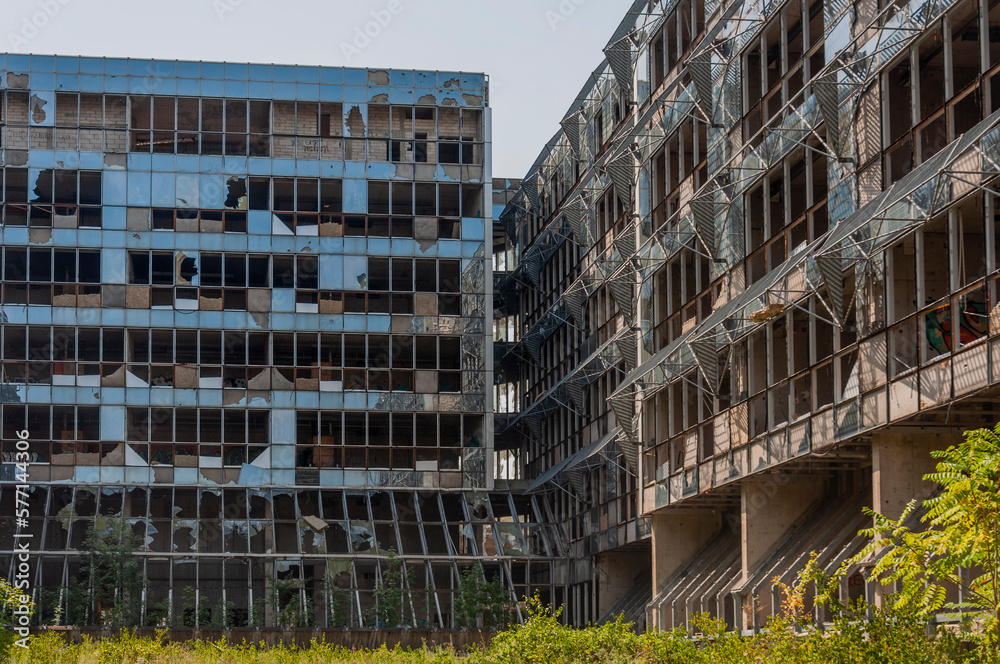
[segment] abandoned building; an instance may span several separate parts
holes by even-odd
[[[997,424],[1000,375],[1000,189],[1000,3],[990,0],[810,1],[636,0],[603,50],[606,57],[586,82],[499,219],[497,274],[497,451],[517,459],[530,495],[563,521],[571,564],[564,573],[568,614],[575,623],[595,620],[613,608],[661,629],[685,625],[692,613],[709,612],[737,630],[757,630],[781,605],[774,578],[789,584],[815,551],[819,567],[832,572],[861,548],[864,505],[896,518],[909,500],[934,490],[920,479],[934,466],[928,452],[956,442],[962,431]],[[877,599],[882,590],[858,568],[843,583],[843,597]]]
[[[557,532],[540,517],[534,499],[493,478],[492,265],[486,242],[492,228],[488,79],[482,74],[12,55],[0,56],[3,101],[2,350],[2,467],[0,548],[5,579],[16,577],[15,541],[31,538],[31,589],[46,622],[66,596],[46,595],[80,576],[80,549],[89,530],[125,518],[140,540],[148,609],[232,606],[226,624],[249,625],[252,607],[295,608],[317,626],[366,626],[387,553],[394,549],[412,574],[412,602],[401,624],[450,627],[460,573],[476,562],[518,596],[552,585],[551,565],[563,557]],[[18,431],[30,437],[28,483],[17,468]]]
[[[451,627],[461,576],[478,562],[517,599],[536,592],[576,625],[620,614],[653,628],[682,627],[693,613],[709,612],[737,630],[757,630],[781,604],[772,580],[790,581],[815,552],[818,566],[831,571],[861,548],[866,505],[896,517],[910,499],[929,495],[930,450],[946,446],[967,429],[996,424],[1000,369],[1000,1],[636,0],[603,49],[604,56],[523,180],[492,179],[488,80],[478,74],[1,55],[3,144],[0,544],[5,576],[15,578],[17,538],[32,538],[31,588],[44,616],[65,598],[41,594],[79,576],[85,534],[121,516],[139,537],[147,607],[234,606],[234,625],[252,624],[260,602],[297,606],[316,626],[370,626],[373,599],[393,549],[411,573],[406,625]],[[861,568],[843,582],[843,597],[877,599],[882,591]],[[29,481],[17,464],[23,432],[30,437]]]

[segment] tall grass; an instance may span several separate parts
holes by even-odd
[[[462,662],[469,664],[742,664],[746,662],[768,664],[986,664],[998,661],[995,652],[970,649],[949,631],[929,632],[921,618],[887,610],[875,610],[869,620],[857,621],[846,615],[824,629],[799,624],[789,618],[777,618],[759,636],[743,637],[727,633],[719,622],[703,616],[695,621],[695,630],[637,634],[623,621],[581,629],[563,626],[555,614],[534,603],[525,624],[499,634],[488,647],[462,654],[449,649],[379,649],[355,651],[316,642],[304,649],[284,647],[227,646],[224,642],[170,643],[161,638],[139,638],[124,630],[118,637],[67,645],[59,634],[48,633],[33,638],[29,649],[10,648],[6,659],[13,664],[447,664]]]

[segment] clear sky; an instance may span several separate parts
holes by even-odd
[[[601,51],[632,2],[625,0],[0,0],[0,50],[7,52],[344,66],[378,67],[485,72],[490,76],[493,114],[494,176],[519,178],[528,170],[589,74],[603,58]],[[357,31],[367,28],[374,35],[366,44]],[[380,17],[383,24],[366,25]]]

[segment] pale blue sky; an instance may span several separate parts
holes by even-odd
[[[485,72],[491,76],[495,176],[518,178],[528,169],[586,79],[602,58],[601,50],[632,2],[628,0],[285,0],[3,0],[0,4],[0,51],[104,56],[346,66],[365,66]],[[372,11],[382,11],[383,23],[391,6],[397,12],[360,53],[355,52],[356,29],[373,20]]]

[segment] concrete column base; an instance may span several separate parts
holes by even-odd
[[[825,493],[825,482],[819,478],[794,479],[789,475],[776,474],[747,480],[742,483],[741,510],[742,532],[741,542],[742,552],[742,583],[747,583],[773,550],[792,527]],[[756,605],[753,597],[748,595],[740,599],[743,612],[741,628],[750,629],[762,626],[768,616],[762,613]]]
[[[652,595],[654,599],[666,586],[720,531],[723,524],[722,515],[715,511],[678,511],[673,513],[669,511],[651,516],[652,528],[652,568],[653,582]],[[670,627],[671,617],[663,613],[653,602],[647,611],[647,624],[651,627],[665,629]]]

